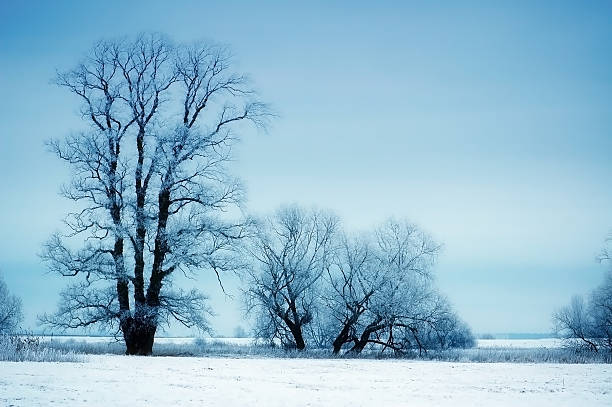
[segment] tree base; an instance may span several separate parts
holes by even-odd
[[[126,346],[126,355],[149,356],[153,354],[153,347],[156,330],[156,326],[147,322],[130,319],[121,325],[122,331]]]

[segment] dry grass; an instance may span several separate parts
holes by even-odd
[[[0,361],[21,362],[25,361],[42,362],[80,362],[86,360],[83,356],[70,349],[59,349],[48,346],[42,342],[39,337],[28,335],[0,335]]]
[[[612,353],[608,352],[593,353],[582,349],[564,348],[500,348],[478,348],[439,350],[425,352],[419,355],[417,352],[398,355],[371,350],[354,357],[373,359],[398,358],[408,359],[473,363],[606,363],[612,363]],[[211,341],[197,339],[189,343],[155,343],[154,350],[154,356],[203,357],[209,356],[238,358],[245,357],[293,358],[313,358],[320,359],[349,357],[334,355],[327,349],[309,349],[305,351],[286,350],[282,348],[254,342],[250,344],[231,344],[221,340]],[[64,341],[54,339],[45,343],[44,347],[66,354],[72,353],[79,354],[113,354],[120,355],[124,354],[125,348],[122,342],[95,343],[75,340]]]

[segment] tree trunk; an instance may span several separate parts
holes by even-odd
[[[363,311],[363,307],[361,311],[353,311],[351,317],[345,320],[343,327],[341,331],[335,339],[333,343],[333,353],[337,354],[340,352],[343,345],[351,340],[351,330],[358,320]],[[368,296],[366,299],[370,297]]]
[[[362,334],[358,340],[356,340],[354,345],[349,351],[349,353],[357,354],[361,353],[369,341],[370,335],[380,329],[384,328],[386,326],[383,324],[379,324],[379,320],[368,325],[364,330]]]
[[[294,337],[296,345],[296,349],[300,351],[304,350],[305,348],[305,343],[302,332],[301,326],[295,326],[295,329],[292,329],[292,333]]]
[[[137,138],[137,145],[138,157],[135,175],[135,183],[136,205],[135,215],[136,227],[136,237],[134,247],[134,297],[137,309],[145,304],[146,300],[144,290],[144,269],[145,265],[144,258],[144,249],[146,234],[146,223],[144,207],[145,207],[148,180],[143,183],[144,145],[144,139],[145,131],[143,126],[141,126]]]
[[[333,354],[337,354],[340,352],[343,345],[348,342],[349,338],[349,332],[351,327],[347,322],[343,327],[341,331],[338,335],[333,342]]]
[[[154,339],[156,330],[156,325],[147,320],[130,318],[122,324],[122,329],[124,338],[126,345],[126,355],[134,355],[147,356],[152,355]]]
[[[167,190],[162,190],[159,194],[159,203],[158,226],[155,241],[152,270],[146,294],[146,315],[142,316],[137,313],[132,328],[127,336],[125,335],[128,354],[145,355],[151,355],[156,330],[158,321],[158,309],[160,305],[160,294],[163,283],[164,273],[162,269],[165,257],[168,251],[166,236],[165,231],[169,214],[170,198],[170,192]]]
[[[368,332],[366,336],[366,331],[364,331],[364,332],[360,338],[355,342],[354,346],[350,349],[348,353],[355,354],[360,354],[363,350],[367,344],[369,339],[369,334],[370,336],[371,332]]]
[[[297,350],[301,351],[305,349],[305,342],[302,331],[302,325],[295,323],[287,317],[283,315],[283,320],[289,329],[294,339],[295,344]]]

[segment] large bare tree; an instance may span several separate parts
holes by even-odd
[[[103,41],[96,44],[83,61],[74,69],[58,74],[57,83],[80,98],[83,119],[88,125],[84,131],[48,143],[53,151],[72,168],[72,182],[61,190],[78,208],[66,217],[67,235],[53,235],[43,249],[42,257],[52,271],[79,279],[62,292],[58,313],[42,316],[43,323],[60,328],[82,328],[103,323],[122,331],[128,354],[151,354],[155,335],[160,323],[174,319],[187,326],[207,329],[205,296],[196,290],[173,289],[173,278],[178,270],[186,274],[209,268],[217,274],[238,268],[241,264],[236,259],[236,244],[244,235],[248,223],[245,219],[231,220],[227,212],[242,201],[241,184],[230,175],[227,167],[233,146],[246,123],[263,125],[269,113],[251,88],[247,76],[233,71],[231,55],[224,47],[203,43],[175,45],[160,35],[142,35],[134,40]]]

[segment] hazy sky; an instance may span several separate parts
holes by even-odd
[[[270,212],[282,203],[295,202],[336,210],[348,229],[368,228],[392,215],[414,221],[445,245],[437,270],[438,283],[475,332],[547,332],[551,330],[550,313],[576,293],[586,293],[601,281],[604,268],[594,261],[612,224],[612,10],[609,2],[506,2],[505,6],[484,2],[367,2],[305,2],[299,6],[280,2],[212,2],[168,1],[41,2],[3,0],[0,6],[0,268],[11,290],[23,298],[29,328],[34,328],[35,314],[54,309],[64,279],[46,274],[36,254],[49,234],[60,228],[66,202],[58,196],[59,185],[68,179],[66,167],[44,149],[43,141],[81,127],[78,100],[50,83],[56,69],[71,69],[96,40],[147,31],[160,31],[179,41],[210,39],[230,45],[236,55],[238,68],[251,74],[262,97],[280,114],[267,134],[247,134],[239,150],[235,169],[248,187],[248,209],[257,213]],[[202,278],[197,284],[210,295],[218,316],[213,322],[220,334],[229,334],[240,322],[239,297],[234,284],[229,284],[235,300],[225,299],[213,278]]]

